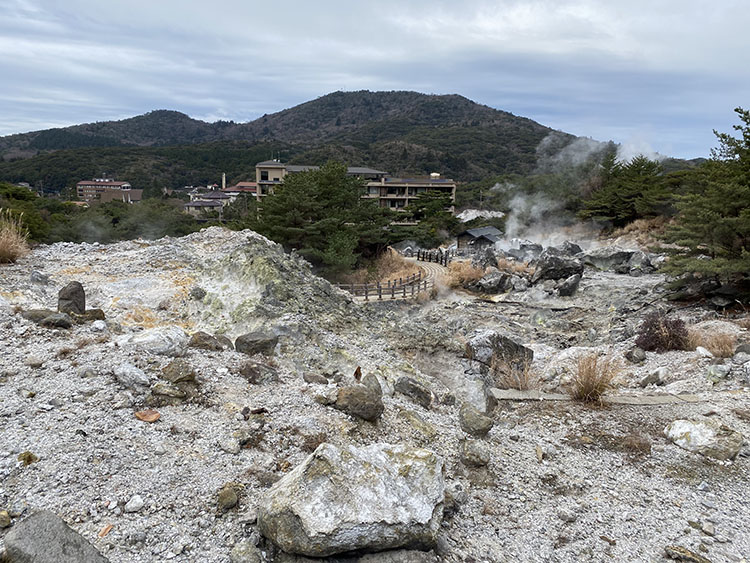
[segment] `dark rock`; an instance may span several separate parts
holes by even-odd
[[[238,501],[238,496],[234,486],[227,484],[218,493],[217,503],[220,510],[225,511],[229,510],[237,505]]]
[[[404,376],[399,377],[395,385],[395,390],[409,397],[425,408],[429,408],[432,401],[432,392],[427,387],[410,377]]]
[[[188,345],[189,347],[214,351],[222,351],[225,347],[217,338],[205,332],[200,331],[191,335]]]
[[[472,257],[472,266],[476,268],[485,269],[489,267],[496,267],[498,262],[497,257],[492,247],[487,247],[477,250]]]
[[[467,344],[467,356],[472,360],[479,362],[482,367],[482,373],[486,372],[493,360],[499,360],[509,363],[525,364],[533,361],[534,354],[532,350],[516,342],[510,338],[493,330],[485,330],[472,337]]]
[[[460,456],[461,461],[466,465],[472,467],[483,467],[489,464],[490,458],[489,448],[480,440],[474,440],[468,439],[463,441],[461,445]]]
[[[62,313],[73,313],[79,315],[85,314],[85,294],[83,286],[80,282],[74,281],[68,284],[58,292],[58,311]]]
[[[107,559],[100,554],[87,540],[74,531],[61,519],[50,511],[41,511],[33,514],[13,527],[4,538],[6,552],[5,559],[9,563],[107,563]]]
[[[32,322],[39,324],[46,318],[52,315],[57,314],[56,311],[45,309],[33,309],[31,310],[27,310],[20,313],[23,318]]]
[[[628,273],[632,276],[637,277],[643,274],[653,273],[655,269],[651,261],[651,257],[646,253],[642,251],[634,251],[627,263]]]
[[[535,270],[531,280],[533,285],[541,280],[554,280],[568,278],[577,274],[582,275],[584,267],[583,264],[579,259],[559,254],[550,247],[541,254],[537,260]]]
[[[750,343],[742,343],[735,347],[734,355],[742,353],[746,354],[750,354]]]
[[[70,328],[73,326],[73,322],[71,318],[68,314],[64,313],[54,313],[48,316],[41,320],[40,325],[45,327],[52,328]]]
[[[583,252],[582,248],[577,244],[570,241],[566,241],[561,244],[551,248],[553,248],[562,255],[567,256],[574,256]]]
[[[339,389],[334,407],[339,410],[356,417],[369,421],[375,421],[381,416],[384,411],[384,405],[381,396],[376,393],[370,388],[363,385],[358,384]]]
[[[262,353],[268,355],[272,354],[278,342],[278,335],[272,333],[267,331],[255,331],[238,336],[234,344],[236,351],[251,355]]]
[[[208,294],[202,287],[196,286],[190,289],[189,294],[191,298],[195,300],[200,301]]]
[[[577,290],[582,277],[580,274],[575,274],[565,279],[562,283],[557,290],[560,297],[566,296],[565,297],[574,295]]]
[[[43,285],[47,285],[50,279],[48,275],[36,270],[31,272],[30,279],[31,282]]]
[[[434,552],[430,552],[411,550],[393,550],[391,551],[383,551],[376,553],[367,554],[358,559],[356,563],[439,563],[440,560]]]
[[[497,268],[490,268],[490,270],[480,279],[469,286],[469,289],[480,292],[490,294],[504,293],[513,287],[512,278],[511,274],[497,270]]]
[[[195,383],[196,379],[196,374],[193,368],[187,361],[180,359],[175,359],[162,369],[162,378],[174,384],[187,382],[191,383]]]
[[[382,397],[382,388],[378,379],[375,375],[368,373],[362,379],[362,384],[369,388],[373,391],[378,395]]]
[[[321,384],[325,385],[328,384],[328,379],[323,376],[316,373],[308,372],[303,373],[303,379],[306,383],[315,384]]]
[[[494,422],[492,418],[483,414],[478,410],[468,403],[464,403],[459,412],[459,420],[461,428],[463,431],[474,436],[481,437],[485,436],[493,426]]]
[[[534,260],[539,257],[543,250],[543,246],[529,241],[519,240],[513,240],[513,246],[509,249],[505,251],[507,255],[517,260],[524,262],[528,262]]]
[[[92,322],[96,320],[105,320],[106,316],[103,310],[98,308],[86,310],[83,315],[78,315],[71,313],[72,318],[74,319],[76,323],[81,324],[88,322]]]
[[[174,406],[182,404],[187,397],[186,393],[176,386],[165,382],[157,382],[151,387],[150,394],[146,399],[147,406],[162,406],[169,405]]]
[[[279,379],[278,373],[274,368],[258,362],[248,361],[240,368],[239,372],[249,383],[257,385],[277,382]]]
[[[645,351],[640,348],[636,346],[627,351],[624,355],[627,360],[631,362],[636,364],[641,363],[645,361],[647,357]]]
[[[234,345],[233,343],[227,336],[223,335],[215,335],[214,338],[222,345],[223,349],[230,350],[234,350]]]
[[[635,251],[623,249],[617,246],[608,246],[588,251],[583,256],[583,261],[585,265],[592,266],[600,270],[615,271],[620,271],[627,274],[629,270],[628,263]]]

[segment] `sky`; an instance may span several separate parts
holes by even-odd
[[[198,119],[248,121],[339,90],[409,90],[435,94],[459,94],[477,102],[535,120],[544,125],[577,135],[622,143],[629,151],[687,158],[707,156],[716,143],[712,130],[731,132],[737,106],[750,107],[750,6],[746,0],[416,0],[340,1],[168,0],[0,0],[0,135],[130,117],[158,109],[178,110]]]

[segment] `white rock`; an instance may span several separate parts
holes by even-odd
[[[433,452],[401,445],[377,444],[359,448],[351,445],[339,447],[324,442],[303,462],[271,487],[259,507],[258,520],[260,531],[286,552],[318,557],[359,549],[377,551],[405,546],[434,548],[442,519],[444,496],[443,460]]]
[[[698,346],[695,351],[700,356],[706,358],[712,358],[713,354],[705,348],[701,346]]]
[[[128,388],[132,388],[140,386],[145,387],[150,384],[150,380],[147,374],[142,370],[131,364],[124,363],[115,367],[113,371],[115,377],[119,383]]]
[[[134,346],[151,353],[169,356],[180,356],[184,355],[189,341],[189,337],[181,328],[174,326],[167,326],[147,330],[128,337],[121,344]]]
[[[101,320],[95,320],[91,325],[91,330],[95,332],[103,332],[107,330],[107,326],[105,321]]]
[[[143,499],[140,495],[136,494],[135,493],[125,505],[124,510],[127,513],[132,513],[140,511],[143,507],[145,503]]]
[[[693,420],[681,419],[669,424],[664,431],[667,438],[682,448],[702,455],[720,460],[734,459],[742,447],[743,435],[725,426],[718,421],[710,419]]]

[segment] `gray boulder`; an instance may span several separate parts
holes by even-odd
[[[461,442],[460,456],[461,462],[470,467],[483,467],[488,465],[490,460],[490,455],[488,447],[482,441],[476,440],[468,439]]]
[[[443,460],[431,451],[400,445],[376,444],[360,448],[350,445],[339,447],[324,442],[306,460],[271,487],[259,506],[258,521],[260,532],[285,552],[314,557],[321,557],[353,551],[380,551],[399,548],[430,549],[435,546],[443,515],[444,489]]]
[[[627,264],[627,273],[634,277],[637,277],[643,274],[653,273],[656,270],[652,264],[650,255],[642,251],[635,251],[631,256]]]
[[[369,421],[374,422],[381,416],[384,411],[384,406],[381,395],[369,387],[357,384],[339,389],[334,406],[338,409],[351,415]]]
[[[511,248],[505,251],[507,255],[517,260],[524,262],[528,262],[534,260],[539,257],[543,250],[542,245],[525,240],[513,239]]]
[[[107,563],[107,559],[100,554],[87,540],[73,530],[61,519],[53,513],[48,511],[41,511],[33,514],[13,527],[4,538],[6,553],[4,561],[11,563]]]
[[[152,381],[145,372],[132,364],[122,363],[114,368],[113,373],[116,380],[127,389],[136,390],[140,387],[148,387]]]
[[[577,290],[579,285],[582,278],[581,274],[575,274],[565,279],[558,287],[557,290],[559,296],[564,297],[570,296],[574,295]]]
[[[486,435],[494,425],[494,421],[491,417],[487,416],[468,403],[464,403],[459,412],[459,421],[461,429],[467,433],[475,436],[482,437]]]
[[[574,256],[583,252],[581,247],[577,244],[570,241],[564,241],[562,244],[551,247],[556,251],[562,255],[569,256]]]
[[[235,341],[234,345],[236,351],[251,355],[262,353],[268,355],[272,354],[278,342],[278,335],[268,331],[255,331],[241,335]]]
[[[629,272],[628,263],[635,251],[633,250],[627,250],[615,245],[590,250],[583,254],[583,261],[585,265],[588,265],[600,270],[613,271],[619,271],[625,273]]]
[[[534,354],[532,350],[516,342],[510,338],[493,330],[484,330],[474,335],[467,344],[467,354],[470,359],[480,363],[483,367],[482,371],[485,372],[495,358],[510,363],[530,363],[533,359]]]
[[[536,267],[530,283],[535,284],[542,280],[555,280],[568,278],[575,275],[581,275],[584,269],[584,265],[579,259],[569,256],[564,255],[552,248],[548,248],[537,258]]]
[[[58,312],[63,313],[82,315],[85,313],[85,293],[82,284],[74,280],[68,284],[58,292]]]
[[[220,351],[224,350],[226,346],[217,338],[205,332],[199,331],[191,335],[188,345],[189,347],[213,351]]]
[[[468,288],[483,293],[491,294],[504,293],[513,287],[512,275],[508,273],[499,271],[497,268],[490,268],[488,272],[480,279],[479,279]]]
[[[425,408],[429,408],[432,401],[432,392],[427,387],[410,377],[404,376],[399,377],[395,385],[395,390],[409,397]]]
[[[73,323],[71,317],[66,313],[54,313],[42,319],[39,324],[42,326],[49,328],[63,328],[67,329],[72,327]]]
[[[734,459],[741,449],[743,442],[743,435],[715,420],[709,419],[680,419],[669,424],[664,431],[666,437],[683,449],[719,460],[727,460]]]

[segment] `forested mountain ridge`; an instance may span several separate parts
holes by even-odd
[[[0,166],[0,176],[7,180],[37,182],[47,176],[47,185],[73,181],[66,173],[65,158],[52,159],[64,169],[48,170],[49,153],[64,150],[67,159],[83,148],[90,160],[100,163],[100,173],[120,174],[122,169],[117,161],[136,153],[139,161],[159,160],[159,151],[151,152],[150,147],[201,146],[190,150],[213,154],[219,143],[267,148],[268,157],[274,151],[287,161],[320,164],[332,158],[354,165],[365,165],[383,169],[395,174],[419,174],[438,171],[461,180],[471,180],[506,172],[527,173],[535,166],[537,145],[553,130],[528,119],[473,102],[459,95],[430,95],[413,92],[336,92],[244,124],[223,121],[207,123],[175,111],[160,110],[124,120],[93,123],[8,136],[0,138],[0,154],[6,162]],[[226,170],[228,176],[247,175],[247,166]],[[35,165],[24,164],[18,160],[34,157]],[[572,141],[574,136],[558,133],[566,141]],[[174,184],[178,179],[163,178],[167,184]],[[147,167],[158,167],[150,161]],[[135,146],[143,149],[133,152]]]

